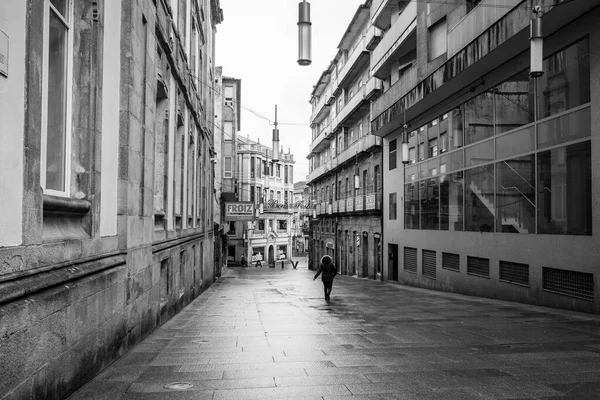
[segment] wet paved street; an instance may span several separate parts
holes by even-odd
[[[339,275],[335,281],[330,304],[324,301],[321,281],[312,281],[313,274],[303,261],[298,269],[234,268],[189,306],[74,395],[71,399],[328,399],[600,399],[600,317],[591,315],[418,289]],[[169,383],[180,383],[180,391],[164,388]]]

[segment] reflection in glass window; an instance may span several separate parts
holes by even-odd
[[[591,133],[591,126],[590,108],[584,108],[572,113],[561,116],[538,124],[538,148],[543,148],[575,140],[582,138],[589,137]]]
[[[500,162],[496,164],[496,181],[497,185],[496,200],[496,210],[497,214],[496,228],[496,232],[524,233],[535,233],[535,184],[534,180],[535,170],[535,155],[530,155]]]
[[[463,117],[462,106],[451,111],[448,115],[448,132],[449,138],[447,151],[462,147],[464,142],[463,127]]]
[[[465,160],[466,166],[473,166],[488,162],[494,161],[494,140],[488,140],[488,141],[469,147],[465,149]]]
[[[417,183],[410,183],[405,185],[405,204],[404,208],[405,218],[404,216],[405,229],[419,229],[419,204],[417,187]]]
[[[465,171],[465,231],[492,232],[494,228],[494,165],[487,165]]]
[[[463,181],[463,172],[451,173],[453,174],[442,175],[440,178],[440,229],[450,231],[463,231],[463,192],[464,188]]]
[[[535,133],[533,125],[514,131],[505,135],[501,136],[496,139],[496,159],[500,159],[529,152],[535,150]]]
[[[538,79],[538,118],[544,118],[589,102],[590,98],[590,72],[589,49],[589,39],[585,38],[576,43],[544,60],[544,70],[548,72]]]
[[[56,8],[49,7],[48,38],[48,63],[47,67],[48,73],[46,91],[47,95],[46,124],[46,165],[42,166],[45,171],[45,188],[63,192],[67,191],[66,183],[67,165],[67,134],[67,105],[69,96],[67,92],[68,74],[68,50],[71,45],[69,41],[69,33],[70,25],[68,13],[69,1],[54,0],[52,3]]]
[[[590,141],[584,142],[547,151],[538,154],[538,233],[545,234],[592,235],[591,192],[591,148]]]
[[[420,182],[419,181],[420,191],[420,204],[421,202],[420,217],[421,229],[435,230],[439,230],[439,193],[438,178],[431,178]]]
[[[532,97],[532,90],[530,93],[530,78],[527,71],[523,71],[494,88],[494,92],[496,112],[496,133],[499,134],[516,128],[534,121],[534,105]]]
[[[466,144],[470,144],[492,137],[494,134],[493,119],[493,97],[492,90],[483,93],[464,103],[464,110],[465,118],[464,123]]]

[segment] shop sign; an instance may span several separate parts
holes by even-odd
[[[253,221],[255,218],[255,204],[251,202],[225,202],[225,221]]]

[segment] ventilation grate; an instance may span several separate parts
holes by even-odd
[[[429,250],[422,250],[423,262],[423,276],[433,279],[436,279],[436,252]]]
[[[404,247],[404,270],[408,272],[415,273],[416,275],[417,271],[417,250],[416,248]]]
[[[489,259],[483,258],[467,256],[467,273],[470,274],[485,277],[489,277]]]
[[[460,257],[458,254],[448,253],[442,253],[442,268],[448,269],[456,271],[460,271]]]
[[[574,271],[572,271],[543,267],[543,289],[548,291],[592,301],[594,300],[594,283],[593,274]]]
[[[520,285],[529,286],[529,265],[526,264],[510,262],[501,260],[499,263],[499,279],[502,281]]]

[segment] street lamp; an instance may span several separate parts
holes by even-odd
[[[540,16],[541,12],[541,6],[535,6],[533,10],[535,17],[530,22],[530,76],[535,78],[540,77],[544,74],[543,67],[543,42],[542,21]]]
[[[304,0],[299,5],[298,35],[298,64],[302,66],[307,66],[311,64],[311,33],[310,10],[310,4]]]
[[[406,108],[404,111],[404,119],[403,130],[401,148],[401,155],[402,163],[406,165],[410,163],[409,154],[409,147],[407,130],[408,126],[406,120]]]
[[[273,163],[277,162],[279,159],[279,131],[277,127],[278,126],[277,119],[277,105],[275,105],[275,118],[274,125],[272,143],[273,149],[273,155],[272,159]]]

